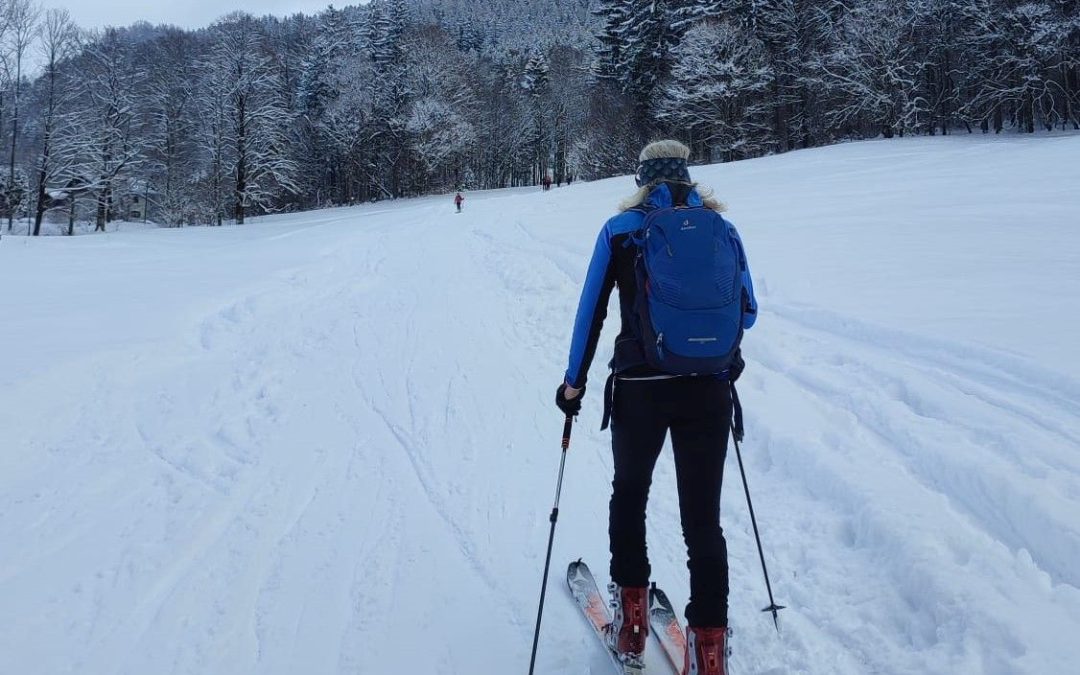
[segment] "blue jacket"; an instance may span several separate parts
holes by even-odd
[[[658,373],[646,365],[634,308],[637,286],[635,270],[636,247],[627,243],[631,235],[641,229],[645,216],[644,210],[630,210],[609,219],[599,234],[589,268],[577,312],[565,382],[576,389],[586,385],[588,371],[594,357],[612,291],[617,287],[619,291],[622,328],[616,339],[611,368],[617,374],[645,376]],[[750,271],[743,245],[736,232],[736,239],[741,253],[743,282],[746,291],[743,327],[748,330],[756,323],[757,307]],[[680,186],[670,186],[665,183],[655,188],[646,201],[645,210],[669,207],[675,203],[673,188],[678,191]],[[692,207],[702,206],[703,202],[696,190],[690,190],[680,202]]]

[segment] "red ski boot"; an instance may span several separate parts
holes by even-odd
[[[728,675],[728,658],[730,654],[730,649],[727,643],[730,631],[726,628],[698,628],[690,627],[687,631],[687,648],[684,661],[683,675]]]
[[[638,662],[642,660],[649,631],[648,608],[648,591],[647,587],[635,588],[623,588],[611,582],[608,588],[612,595],[611,605],[613,609],[613,622],[606,627],[607,644],[625,661]]]

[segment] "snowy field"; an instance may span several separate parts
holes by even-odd
[[[543,192],[524,190],[471,194],[460,216],[447,196],[270,218],[225,229],[141,230],[71,238],[3,237],[0,259],[0,674],[421,674],[526,673],[558,458],[561,420],[551,401],[562,372],[579,289],[597,230],[633,183],[623,178]],[[747,243],[763,313],[745,345],[748,366],[741,390],[749,421],[745,455],[784,629],[779,638],[761,609],[767,602],[734,458],[730,458],[722,513],[731,553],[735,675],[912,673],[1065,675],[1080,661],[1080,190],[1077,183],[1080,135],[1034,138],[946,138],[864,142],[697,170],[696,178],[717,188]],[[538,671],[547,674],[606,674],[610,667],[564,590],[564,565],[581,555],[605,573],[609,453],[600,424],[600,388],[615,326],[609,325],[570,453]],[[670,454],[658,466],[649,517],[650,550],[657,579],[681,607],[688,590]],[[653,673],[666,672],[653,643]]]

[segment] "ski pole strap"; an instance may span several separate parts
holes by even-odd
[[[616,375],[613,370],[606,382],[604,390],[604,407],[601,431],[608,429],[611,420],[613,405],[613,398]]]
[[[732,406],[732,433],[735,441],[742,442],[744,438],[744,427],[743,412],[735,384],[731,381],[730,387]]]

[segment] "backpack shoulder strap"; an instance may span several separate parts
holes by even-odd
[[[656,210],[644,204],[627,209],[626,213],[636,213],[642,216],[641,222],[637,229],[627,233],[627,237],[622,246],[627,249],[636,246],[640,247],[644,242],[644,232],[649,215]]]

